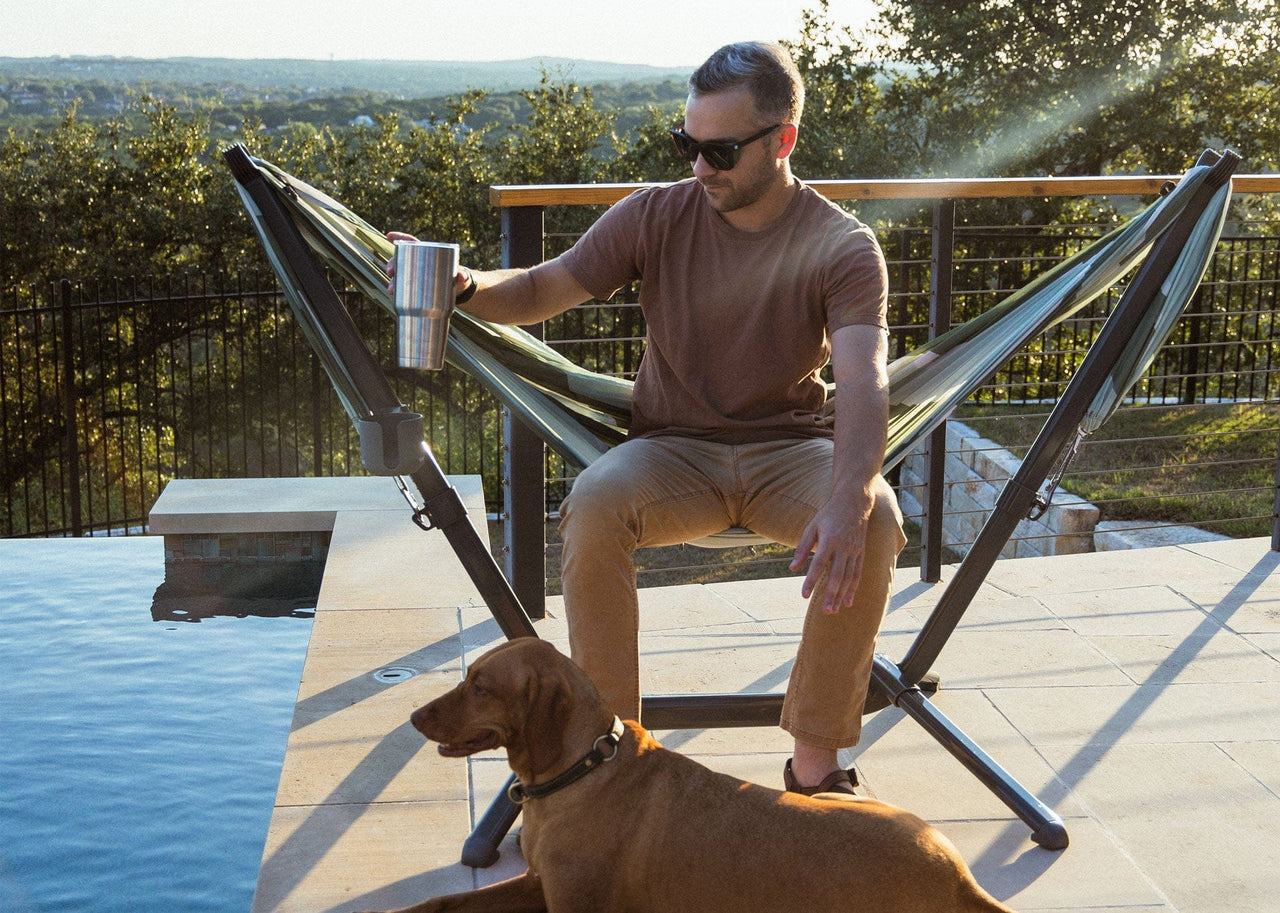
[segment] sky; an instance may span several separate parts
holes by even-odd
[[[0,57],[92,56],[432,60],[500,60],[557,57],[663,66],[695,66],[721,45],[743,39],[796,39],[799,35],[802,10],[817,6],[817,0],[429,0],[394,0],[390,3],[347,0],[0,0]],[[830,0],[831,20],[840,25],[860,25],[874,0]]]

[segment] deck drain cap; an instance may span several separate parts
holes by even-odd
[[[404,666],[393,666],[379,670],[373,674],[373,678],[381,683],[390,684],[396,684],[407,680],[417,675],[418,671],[412,668]]]

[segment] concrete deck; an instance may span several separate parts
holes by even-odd
[[[862,744],[851,753],[871,794],[935,821],[959,847],[982,884],[1017,910],[1212,913],[1275,911],[1280,900],[1280,618],[1280,556],[1260,539],[999,562],[936,666],[943,684],[934,701],[1011,772],[1066,819],[1072,845],[1062,853],[1031,844],[1026,827],[898,709],[889,708],[867,719]],[[380,910],[483,884],[524,870],[510,836],[496,867],[467,869],[457,862],[462,842],[508,773],[500,752],[463,761],[441,759],[406,722],[411,709],[454,685],[467,662],[502,638],[439,532],[424,533],[411,524],[403,505],[391,497],[334,510],[329,557],[253,908],[255,912]],[[804,605],[792,580],[642,590],[644,682],[650,693],[783,689],[797,642]],[[779,787],[789,741],[774,729],[659,733],[666,745],[740,777]],[[899,659],[943,589],[902,571],[878,649]],[[564,647],[563,612],[554,600],[539,633]],[[465,493],[477,524],[484,518],[475,486]]]

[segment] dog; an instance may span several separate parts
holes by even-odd
[[[530,869],[525,874],[476,890],[428,900],[398,912],[462,911],[466,913],[748,913],[871,911],[878,913],[1013,913],[979,886],[952,844],[937,830],[911,813],[872,799],[831,794],[808,797],[755,785],[716,772],[665,748],[636,722],[621,723],[604,705],[584,672],[546,641],[526,637],[508,641],[478,658],[457,688],[413,712],[410,722],[449,759],[505,746],[515,778],[511,798],[523,804],[522,850]]]

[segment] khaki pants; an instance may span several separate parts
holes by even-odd
[[[737,526],[793,547],[831,491],[833,445],[828,439],[804,439],[745,444],[726,444],[673,436],[632,439],[612,449],[578,477],[562,509],[561,531],[564,542],[562,574],[572,656],[594,681],[607,704],[623,717],[639,719],[639,614],[633,553],[636,548],[679,544]],[[891,487],[881,478],[867,533],[862,573],[852,605],[831,616],[810,603],[783,707],[782,728],[803,742],[826,748],[848,747],[858,740],[877,633],[887,607],[897,556],[905,543],[901,515]]]

